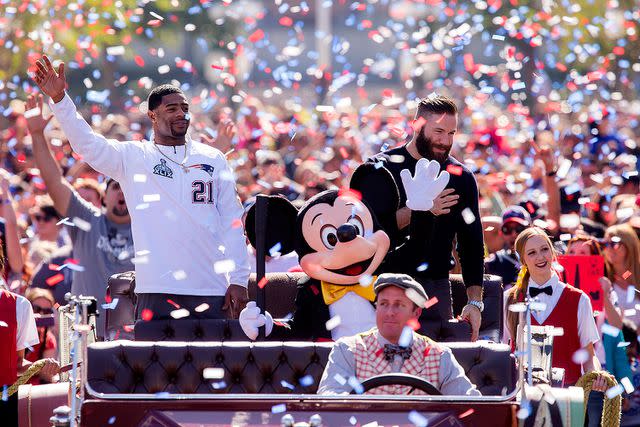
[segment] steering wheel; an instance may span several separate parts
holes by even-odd
[[[429,395],[442,395],[439,389],[430,382],[423,378],[414,375],[402,373],[388,373],[374,376],[362,381],[363,393],[372,389],[383,386],[394,385],[407,386],[412,387],[408,394],[411,394],[415,389],[419,389]],[[356,390],[352,390],[350,394],[355,394]]]

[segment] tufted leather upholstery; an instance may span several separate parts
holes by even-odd
[[[135,308],[135,274],[132,270],[131,272],[118,273],[111,276],[108,281],[107,288],[107,297],[112,300],[119,299],[115,309],[110,309],[104,310],[106,318],[106,326],[105,339],[109,340],[118,339],[129,339],[133,338],[133,332],[128,326],[134,324]]]
[[[88,381],[92,388],[103,393],[284,393],[315,393],[331,349],[332,343],[272,342],[245,343],[235,342],[170,343],[122,341],[93,343],[88,347]],[[516,382],[515,361],[506,344],[480,343],[459,343],[447,344],[471,380],[484,395],[500,395],[512,391]],[[205,368],[224,368],[224,377],[220,379],[204,379],[202,373]],[[305,385],[300,385],[300,380],[308,376],[313,380]]]
[[[182,319],[179,323],[173,320],[153,320],[149,322],[137,322],[135,332],[136,340],[245,340],[246,338],[239,328],[226,322],[207,321]],[[298,284],[307,277],[304,273],[269,273],[267,279],[265,301],[266,309],[276,318],[282,318],[293,311]],[[499,342],[502,326],[502,283],[498,276],[485,275],[484,288],[484,296],[485,308],[479,337]],[[115,286],[111,293],[121,299],[115,310],[109,310],[107,322],[108,330],[116,330],[129,323],[116,324],[120,322],[132,322],[133,316],[132,290],[124,289],[126,282],[112,280],[109,281],[110,287]],[[445,342],[458,341],[468,341],[470,336],[470,326],[464,322],[449,321],[423,325],[422,332],[437,341]],[[459,315],[467,300],[465,287],[461,275],[451,275],[453,307],[455,315]],[[255,275],[251,275],[248,289],[250,299],[255,299],[257,289]]]

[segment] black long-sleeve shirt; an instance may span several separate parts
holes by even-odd
[[[457,237],[457,250],[462,268],[463,279],[466,286],[482,286],[484,269],[484,253],[483,234],[478,205],[478,186],[471,171],[450,155],[442,167],[450,172],[451,178],[446,188],[452,188],[459,197],[458,202],[447,214],[436,216],[430,212],[412,211],[410,225],[401,230],[397,229],[396,208],[406,207],[406,196],[400,175],[400,170],[409,169],[414,176],[417,162],[409,153],[405,145],[383,152],[368,160],[369,163],[381,163],[393,175],[400,194],[400,206],[393,206],[381,192],[380,181],[373,177],[365,181],[359,189],[392,240],[392,248],[399,247],[388,256],[386,271],[392,269],[417,277],[429,279],[441,279],[448,278],[449,272],[454,265],[452,254],[453,240]]]

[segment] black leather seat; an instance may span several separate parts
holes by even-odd
[[[88,347],[88,382],[95,391],[103,393],[281,393],[315,393],[333,343],[271,342],[196,342],[186,343],[138,342],[119,340],[121,341],[93,343]],[[517,376],[514,358],[506,344],[482,343],[447,343],[470,379],[484,395],[505,395],[514,389]],[[212,379],[203,378],[204,368],[222,368],[223,377]]]
[[[233,322],[196,320],[182,319],[178,321],[170,319],[166,320],[139,321],[136,325],[135,340],[245,340],[246,336],[241,331],[238,325]],[[276,318],[282,318],[293,312],[298,284],[307,277],[304,273],[273,273],[267,275],[267,284],[265,288],[265,308]],[[483,313],[480,338],[498,342],[502,332],[502,283],[498,276],[484,275],[484,297],[485,309]],[[136,281],[112,280],[109,283],[112,295],[121,299],[114,310],[109,310],[107,321],[107,331],[122,330],[124,324],[116,324],[116,322],[133,322],[133,289],[126,289],[126,283],[134,285]],[[470,341],[470,326],[465,322],[453,321],[433,322],[422,326],[421,332],[437,341],[444,342]],[[453,307],[454,315],[459,315],[467,300],[465,287],[461,275],[451,275]],[[250,299],[255,300],[257,287],[254,274],[250,278],[248,291]],[[127,329],[125,325],[125,330],[119,334],[122,338]]]

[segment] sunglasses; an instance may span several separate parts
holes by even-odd
[[[47,222],[51,221],[54,217],[49,215],[34,214],[33,219],[37,222]]]
[[[508,235],[514,233],[519,234],[523,231],[524,231],[525,227],[521,225],[503,225],[501,228],[502,233],[506,235]]]
[[[621,242],[605,241],[601,243],[603,247],[607,248],[611,248],[615,249],[619,247],[622,243]]]
[[[43,307],[36,305],[34,305],[32,306],[34,314],[50,315],[54,313],[53,308],[49,307]]]

